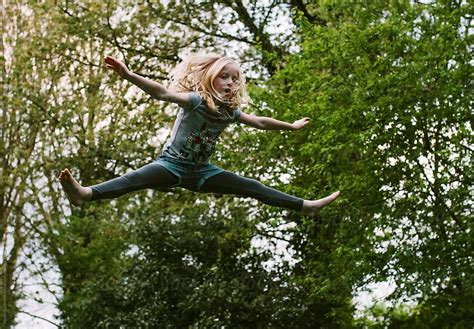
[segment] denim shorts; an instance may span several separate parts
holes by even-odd
[[[178,183],[171,187],[180,187],[199,192],[206,180],[216,175],[225,171],[225,170],[215,165],[209,163],[207,164],[197,164],[181,161],[167,156],[161,155],[153,162],[165,168],[179,179]]]

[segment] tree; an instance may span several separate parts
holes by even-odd
[[[8,4],[2,14],[4,32],[9,36],[1,43],[6,51],[3,79],[9,92],[4,93],[2,112],[2,210],[1,215],[2,243],[10,248],[9,260],[4,253],[5,283],[11,290],[8,295],[5,325],[12,324],[16,312],[15,301],[22,290],[20,286],[13,286],[9,283],[17,281],[19,268],[33,276],[41,276],[45,269],[58,267],[61,271],[63,296],[56,290],[51,292],[60,302],[64,318],[69,318],[71,310],[82,288],[91,281],[99,259],[114,265],[100,273],[104,276],[120,276],[120,256],[127,238],[121,229],[128,216],[127,206],[131,202],[137,202],[135,196],[115,202],[101,210],[93,207],[70,210],[61,195],[54,171],[63,166],[71,167],[78,179],[88,184],[108,179],[148,162],[156,156],[155,147],[162,141],[150,138],[149,132],[167,128],[171,122],[168,109],[149,102],[149,98],[140,92],[117,103],[116,95],[135,94],[135,90],[126,84],[110,84],[101,63],[102,57],[113,50],[121,53],[131,68],[153,79],[164,80],[166,72],[175,64],[183,50],[211,46],[215,49],[222,47],[223,39],[217,42],[218,24],[207,30],[201,30],[191,23],[193,16],[177,15],[184,4],[170,3],[166,5],[147,3],[139,6],[132,3],[120,5],[114,2],[68,2],[58,4],[51,2],[20,4]],[[232,19],[245,17],[247,25],[253,31],[240,41],[236,34],[223,37],[255,46],[259,37],[264,47],[275,47],[265,27],[274,15],[275,2],[268,7],[251,2],[252,15],[242,3],[224,2],[192,12],[194,16],[207,15],[210,8],[215,18],[224,7],[235,12]],[[111,230],[124,240],[112,250],[97,250],[105,243],[97,233]],[[244,54],[251,53],[258,61],[258,54],[246,47],[240,47]],[[179,17],[180,21],[170,24],[169,17]],[[252,17],[260,19],[258,24],[252,23]],[[79,258],[83,260],[82,265],[74,262]],[[44,281],[44,285],[50,290],[51,285]],[[272,61],[266,61],[271,69]]]
[[[43,125],[50,120],[51,113],[45,110],[37,101],[47,93],[50,86],[35,83],[43,78],[46,73],[36,69],[34,58],[42,53],[44,43],[39,37],[42,33],[42,21],[34,16],[20,4],[13,4],[2,10],[2,77],[1,138],[0,154],[2,161],[0,199],[0,235],[2,246],[2,294],[0,319],[3,326],[8,327],[14,324],[15,315],[18,310],[15,303],[21,297],[23,284],[19,279],[19,275],[25,268],[23,252],[31,236],[35,234],[37,217],[31,206],[37,202],[36,197],[37,185],[43,183],[38,180],[35,159],[48,148],[42,141],[44,134]],[[54,84],[59,77],[53,75],[49,81]],[[37,48],[31,47],[32,42]]]
[[[63,323],[69,327],[110,326],[127,323],[157,324],[144,316],[154,311],[166,326],[201,325],[312,327],[352,327],[370,319],[353,320],[352,291],[368,282],[395,280],[397,289],[390,299],[401,306],[379,310],[385,325],[469,326],[473,319],[467,301],[473,298],[469,264],[472,248],[472,230],[469,218],[472,171],[469,75],[471,71],[469,43],[470,4],[452,2],[428,4],[374,3],[364,6],[346,2],[278,2],[240,1],[144,3],[83,2],[9,4],[3,16],[5,60],[2,117],[2,188],[0,192],[2,244],[8,247],[2,258],[9,290],[5,325],[12,325],[17,308],[15,302],[21,295],[19,271],[42,274],[46,268],[57,268],[61,274],[61,293],[44,284],[57,297]],[[149,97],[106,73],[101,61],[105,54],[120,53],[131,69],[160,82],[182,54],[201,48],[219,51],[231,45],[251,76],[273,76],[266,85],[254,82],[251,92],[259,114],[268,114],[290,121],[306,115],[312,117],[312,126],[296,134],[272,132],[262,134],[237,127],[227,132],[214,159],[225,168],[257,178],[302,197],[314,198],[340,188],[343,193],[337,204],[323,210],[316,221],[283,211],[247,203],[178,191],[169,194],[144,191],[112,201],[99,202],[70,210],[52,171],[69,166],[84,185],[103,181],[152,161],[170,126],[175,108],[150,101]],[[295,265],[278,263],[268,272],[262,264],[274,255],[254,249],[251,240],[266,236],[272,244],[283,240],[299,262]],[[295,20],[288,30],[275,35],[270,27],[291,9]],[[403,299],[419,296],[417,308],[405,311]],[[299,223],[292,229],[285,228],[288,222]]]
[[[351,287],[393,279],[398,287],[389,299],[396,304],[411,299],[418,301],[418,307],[408,313],[407,325],[415,323],[431,327],[470,326],[473,322],[473,312],[467,308],[472,297],[472,282],[469,269],[472,250],[472,223],[469,219],[472,203],[468,198],[472,191],[472,151],[469,141],[472,133],[470,107],[472,91],[469,85],[471,71],[468,29],[472,5],[465,3],[395,4],[347,7],[322,2],[314,10],[329,23],[325,27],[315,26],[300,18],[302,43],[300,52],[291,56],[288,65],[268,82],[269,92],[262,92],[262,99],[280,116],[289,118],[310,115],[314,124],[298,139],[267,137],[260,137],[260,143],[266,143],[267,153],[290,159],[297,175],[292,184],[308,194],[314,185],[321,189],[338,188],[342,190],[341,204],[322,213],[323,220],[299,237],[303,258],[299,265],[301,272],[295,271],[295,278],[305,283],[321,277],[308,286],[314,295],[320,295],[341,285],[349,296]],[[395,325],[400,322],[395,311],[386,318],[385,323]]]

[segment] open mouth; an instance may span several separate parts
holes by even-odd
[[[223,92],[221,97],[225,98],[226,99],[230,99],[234,94],[234,93],[231,88],[227,88],[223,89]]]

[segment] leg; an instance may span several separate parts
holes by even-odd
[[[151,163],[117,178],[89,187],[83,187],[75,180],[67,169],[63,170],[59,178],[63,187],[69,198],[74,205],[80,205],[87,201],[115,198],[130,192],[148,188],[168,188],[178,183],[179,179],[172,174],[168,170],[157,164]]]
[[[230,172],[226,171],[212,177],[203,184],[201,191],[207,193],[230,194],[241,196],[254,198],[266,204],[273,206],[291,209],[300,211],[302,209],[304,200],[284,193],[272,188],[268,187],[256,180],[242,177]]]
[[[335,200],[338,196],[340,192],[336,192],[325,198],[317,200],[304,200],[279,191],[266,186],[256,180],[242,177],[227,171],[210,178],[205,182],[201,190],[206,193],[233,194],[246,197],[251,197],[269,205],[296,210],[312,216],[319,209]]]

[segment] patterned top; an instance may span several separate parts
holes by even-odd
[[[191,94],[189,104],[187,108],[180,108],[170,136],[163,149],[162,155],[170,157],[186,163],[203,165],[209,163],[209,159],[213,152],[219,136],[222,132],[230,123],[235,122],[240,118],[241,111],[238,109],[230,113],[213,113],[209,111],[207,106],[201,97],[197,94]]]

